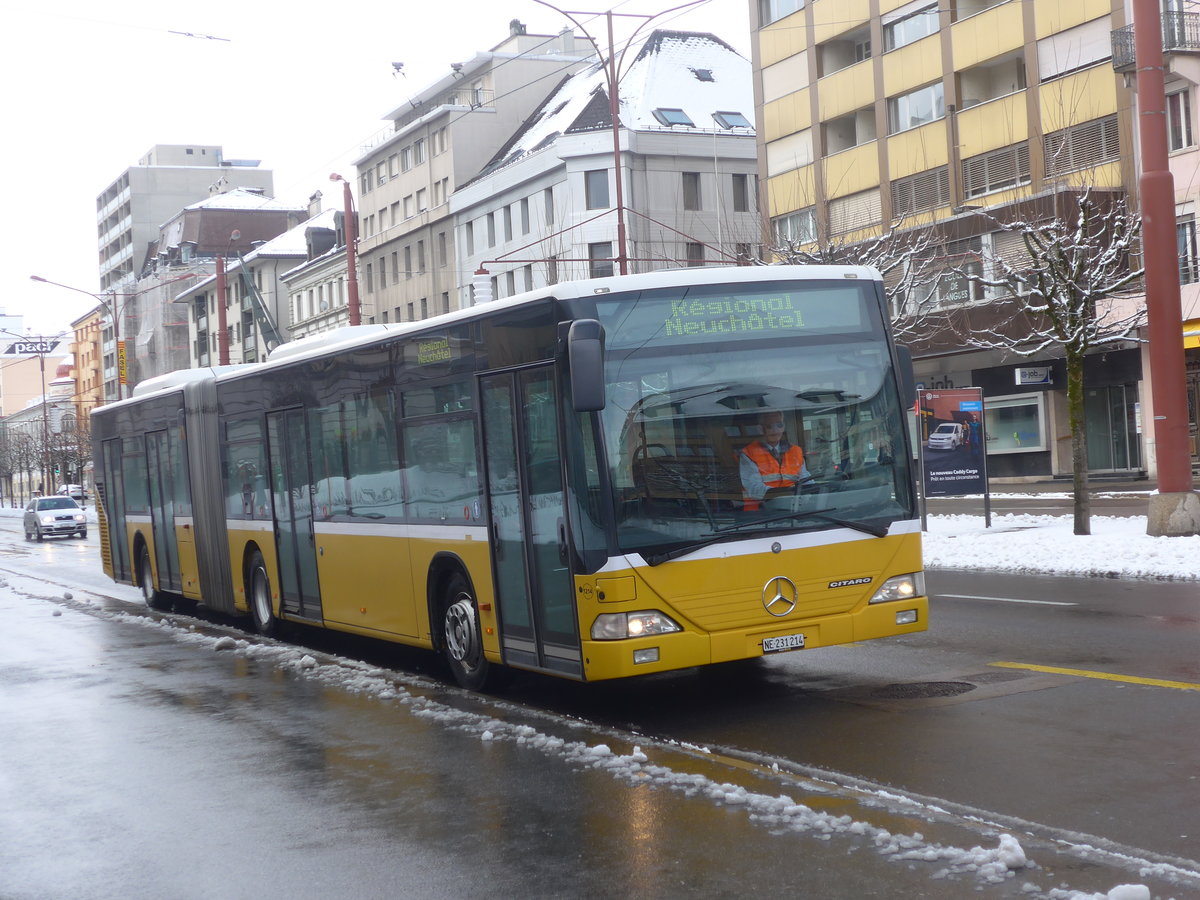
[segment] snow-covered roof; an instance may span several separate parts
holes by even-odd
[[[635,130],[667,130],[687,132],[753,134],[753,127],[729,127],[714,118],[715,112],[740,113],[748,123],[754,120],[751,63],[718,37],[707,33],[658,30],[652,33],[620,76],[619,117],[622,127]],[[611,128],[611,118],[605,66],[598,62],[564,79],[557,89],[480,173],[480,177],[554,143],[561,135]],[[683,111],[679,120],[692,123],[669,125],[654,112],[658,110]]]
[[[185,207],[185,209],[230,209],[239,210],[254,209],[288,211],[295,211],[297,207],[286,204],[257,192],[240,188],[235,188],[226,192],[212,195],[200,201]]]
[[[295,258],[306,262],[308,250],[306,233],[309,228],[324,228],[335,231],[335,216],[339,210],[330,209],[322,212],[284,232],[276,237],[262,244],[243,256],[242,260],[248,265],[258,259]],[[176,297],[176,302],[183,302],[199,291],[216,282],[216,274],[211,274],[191,285]],[[236,268],[239,264],[234,260],[231,268]],[[344,246],[336,249],[341,249],[344,253]]]

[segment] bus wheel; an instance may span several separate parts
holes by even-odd
[[[484,655],[481,641],[477,606],[468,581],[461,573],[455,573],[450,579],[446,587],[443,623],[443,652],[456,681],[464,688],[475,691],[482,690],[489,678],[492,667]]]
[[[139,583],[144,600],[148,607],[157,610],[168,610],[171,605],[170,597],[154,587],[152,566],[150,556],[147,549],[143,545],[138,558],[138,569]]]
[[[251,561],[248,583],[250,599],[250,607],[256,630],[263,636],[270,637],[277,633],[278,621],[273,613],[270,581],[262,554],[256,551]]]

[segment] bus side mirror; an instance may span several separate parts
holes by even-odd
[[[916,402],[916,384],[911,351],[906,347],[897,344],[896,349],[898,364],[898,381],[901,395],[902,409],[912,409]]]
[[[582,319],[573,322],[570,326],[567,340],[572,399],[574,409],[579,412],[599,411],[605,407],[604,362],[604,331],[600,323],[593,319]]]

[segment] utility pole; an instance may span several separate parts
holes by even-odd
[[[349,324],[353,326],[361,325],[361,309],[358,286],[356,249],[357,231],[351,186],[347,180],[337,173],[331,173],[330,181],[341,181],[343,185],[344,227],[346,248],[347,270],[347,295]]]
[[[1150,369],[1152,385],[1153,429],[1159,492],[1150,498],[1146,533],[1153,535],[1200,535],[1200,497],[1194,492],[1190,462],[1188,409],[1185,390],[1186,372],[1184,363],[1173,179],[1168,164],[1162,26],[1159,0],[1133,0],[1138,122],[1142,168],[1139,185],[1143,222],[1143,238]]]

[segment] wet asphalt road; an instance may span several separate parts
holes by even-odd
[[[1076,849],[1083,843],[1193,870],[1200,827],[1199,692],[1167,684],[1199,684],[1200,593],[1195,585],[1011,577],[951,572],[929,573],[935,627],[924,635],[655,679],[587,686],[520,676],[502,698],[470,697],[439,682],[440,666],[427,654],[309,634],[311,664],[299,664],[297,650],[249,641],[226,622],[144,614],[129,587],[93,591],[96,539],[25,546],[0,519],[0,721],[6,722],[0,780],[0,897],[455,897],[497,892],[517,896],[740,896],[778,891],[820,897],[1040,896],[1025,885],[1096,890],[1139,880],[1177,897],[1200,896],[1200,882],[1174,881]],[[1014,832],[1038,864],[993,887],[962,872],[935,879],[945,863],[895,862],[859,835],[815,836],[762,822],[743,804],[718,802],[642,775],[625,779],[570,754],[535,748],[523,730],[592,748],[604,743],[620,756],[639,744],[663,769],[797,800],[878,829],[963,848],[995,845],[995,824]],[[999,666],[997,662],[1143,678],[1136,682]],[[326,651],[390,666],[379,679],[366,664],[331,661]],[[882,788],[905,801],[880,800]]]

